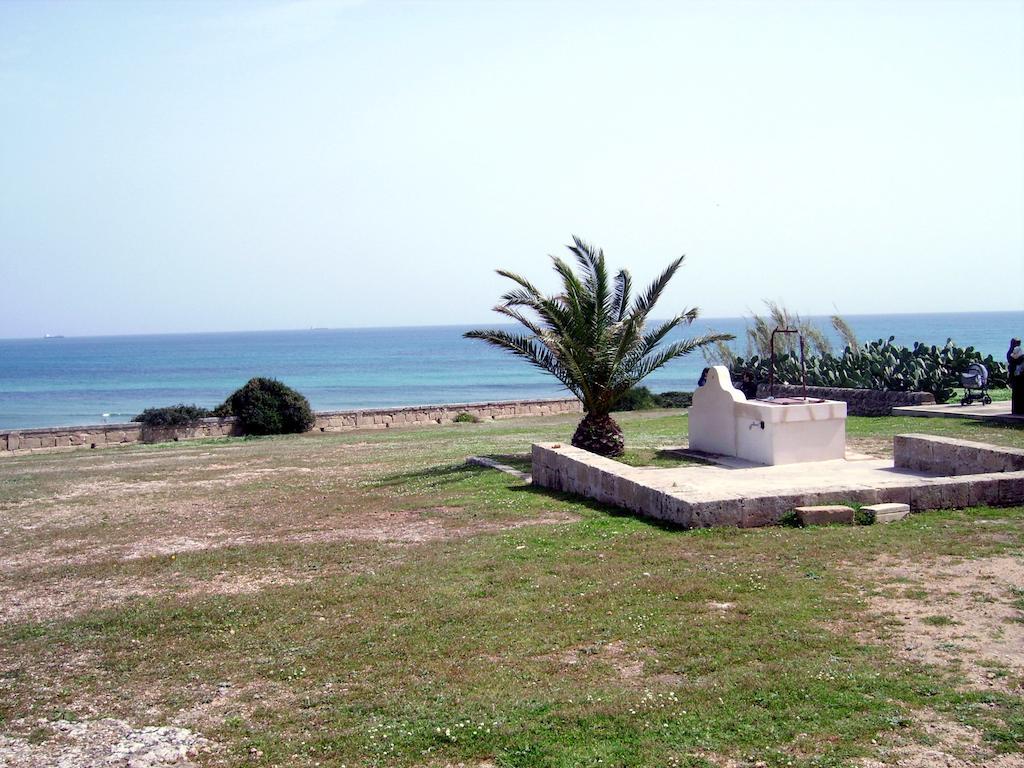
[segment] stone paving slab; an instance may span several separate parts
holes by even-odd
[[[805,526],[814,525],[843,524],[852,525],[855,521],[855,512],[853,508],[845,505],[820,505],[816,506],[799,506],[794,510],[801,525]]]
[[[669,468],[627,468],[621,475],[633,479],[642,479],[647,486],[697,499],[713,499],[731,496],[763,495],[768,493],[816,491],[835,487],[882,487],[903,486],[909,483],[925,483],[934,476],[923,472],[895,468],[891,459],[873,459],[852,461],[838,459],[829,461],[769,466],[753,465],[742,467],[713,466]]]
[[[937,418],[956,418],[1013,423],[1024,425],[1024,416],[1010,414],[1011,405],[1009,401],[999,401],[986,405],[978,403],[966,406],[961,406],[958,401],[944,404],[894,407],[891,415]]]
[[[875,522],[881,524],[899,521],[905,518],[910,512],[909,504],[890,503],[863,506],[862,510],[874,512]]]

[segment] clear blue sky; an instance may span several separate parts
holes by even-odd
[[[466,323],[486,321],[503,284],[494,267],[514,268],[553,288],[547,257],[576,233],[603,246],[642,283],[680,252],[689,260],[662,309],[699,305],[705,317],[739,315],[771,297],[807,314],[1024,309],[1024,3],[1007,1],[925,2],[315,2],[4,2],[0,4],[0,336]]]

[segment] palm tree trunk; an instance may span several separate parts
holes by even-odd
[[[621,456],[624,452],[624,437],[621,429],[611,416],[606,414],[594,414],[588,412],[578,426],[572,438],[572,445],[603,456],[612,457]]]

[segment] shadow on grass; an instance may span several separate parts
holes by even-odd
[[[692,454],[686,453],[681,449],[658,449],[655,454],[658,459],[674,462],[680,466],[692,465],[693,466],[715,466],[716,462],[709,458],[703,458]]]
[[[693,530],[672,522],[643,516],[622,508],[599,502],[587,497],[530,484],[523,484],[510,487],[512,492],[535,495],[584,508],[590,511],[604,515],[611,518],[633,520],[637,522],[663,531],[678,532]]]
[[[517,494],[527,494],[577,506],[611,518],[628,518],[660,530],[676,532],[690,530],[676,523],[642,516],[621,508],[598,502],[587,497],[525,483],[509,476],[508,491]],[[450,485],[497,470],[476,465],[462,464],[451,464],[389,475],[378,480],[376,486],[389,487],[410,483],[421,483],[434,488]],[[487,457],[506,463],[523,463],[526,455],[508,454],[488,454]],[[530,471],[528,462],[524,471]]]
[[[373,484],[379,487],[391,487],[408,483],[425,483],[433,487],[437,487],[456,483],[492,470],[482,466],[459,463],[432,467],[387,475],[376,480]]]
[[[493,453],[481,455],[484,457],[528,473],[532,471],[532,458],[529,453],[519,454],[500,454]]]

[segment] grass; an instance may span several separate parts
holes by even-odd
[[[1008,388],[999,388],[995,389],[988,390],[989,395],[993,401],[1009,401],[1012,396],[1012,391]]]
[[[715,766],[732,759],[776,766],[846,766],[874,750],[873,740],[912,732],[915,713],[925,709],[977,726],[995,752],[1022,750],[1024,711],[1019,696],[969,689],[955,671],[906,661],[864,636],[886,631],[864,597],[874,586],[870,562],[877,558],[989,557],[1023,550],[1024,509],[927,513],[888,526],[685,531],[659,526],[580,499],[538,491],[501,473],[463,464],[466,455],[486,455],[528,471],[530,442],[568,439],[572,419],[553,417],[419,429],[188,443],[6,459],[0,466],[0,595],[13,613],[0,624],[0,731],[19,732],[18,719],[118,716],[139,724],[185,722],[222,746],[210,764],[325,766]],[[896,431],[930,432],[1024,446],[1024,432],[953,419],[849,419],[852,446],[882,446]],[[685,443],[686,417],[671,411],[619,414],[633,463],[677,464],[658,449]]]

